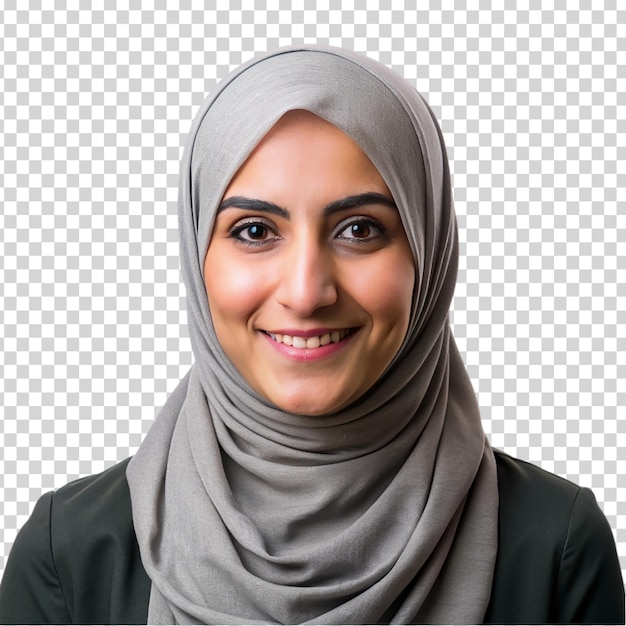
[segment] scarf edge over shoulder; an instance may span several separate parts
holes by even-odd
[[[448,162],[441,131],[426,101],[395,72],[358,53],[316,46],[297,46],[262,55],[240,67],[218,85],[197,114],[182,160],[179,196],[181,267],[187,291],[189,327],[195,363],[163,408],[127,470],[135,529],[144,566],[152,582],[149,623],[481,623],[488,605],[496,557],[498,503],[495,459],[482,429],[474,392],[450,330],[448,313],[456,279],[458,244]],[[384,177],[397,205],[415,259],[416,283],[408,333],[397,355],[378,382],[353,404],[333,415],[309,417],[286,414],[253,392],[222,351],[212,326],[202,270],[216,211],[228,183],[255,146],[283,114],[292,109],[306,109],[340,128],[360,146]]]

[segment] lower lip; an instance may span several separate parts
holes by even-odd
[[[280,354],[294,361],[309,362],[323,359],[335,354],[343,349],[351,340],[356,335],[358,331],[353,331],[346,336],[340,341],[336,343],[330,343],[326,345],[311,349],[305,348],[295,348],[286,344],[274,341],[270,336],[263,332],[262,334],[269,342],[274,349]]]

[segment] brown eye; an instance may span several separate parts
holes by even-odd
[[[245,232],[250,240],[261,240],[266,238],[268,233],[268,229],[264,225],[258,224],[252,224],[243,229],[240,233],[242,236]]]
[[[345,241],[353,241],[366,242],[378,239],[386,235],[386,230],[380,223],[368,218],[358,218],[353,220],[346,225],[345,224],[339,228],[337,237]]]
[[[369,225],[365,223],[353,223],[349,228],[351,236],[357,238],[366,238],[371,235],[371,230]]]
[[[262,222],[254,220],[238,222],[229,232],[229,236],[238,242],[250,245],[258,245],[268,243],[279,237],[274,229]]]

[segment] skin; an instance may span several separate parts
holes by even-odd
[[[204,271],[208,301],[217,336],[224,351],[249,385],[267,400],[286,412],[312,416],[332,413],[352,403],[374,385],[398,351],[408,328],[415,274],[414,262],[406,235],[388,187],[368,157],[345,133],[318,117],[302,110],[286,113],[266,135],[234,177],[224,195],[205,258]],[[309,348],[303,349],[287,345],[293,335],[301,337],[291,342],[301,345],[309,338]],[[334,331],[347,336],[336,343],[330,340]],[[319,341],[327,345],[314,348]]]

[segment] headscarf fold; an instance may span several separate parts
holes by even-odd
[[[278,50],[250,61],[221,82],[197,114],[182,160],[179,199],[181,269],[187,292],[188,320],[195,363],[165,404],[127,471],[135,529],[144,567],[152,582],[148,623],[481,623],[489,601],[497,546],[497,487],[494,457],[483,432],[474,392],[450,331],[448,313],[456,279],[458,246],[448,163],[441,131],[428,105],[409,84],[392,71],[363,56],[338,49],[305,46]],[[314,417],[286,414],[251,389],[224,353],[213,328],[202,271],[216,213],[227,185],[261,139],[287,111],[303,108],[330,122],[354,140],[376,166],[394,197],[415,259],[416,277],[409,328],[399,352],[374,386],[349,406],[333,414]]]

